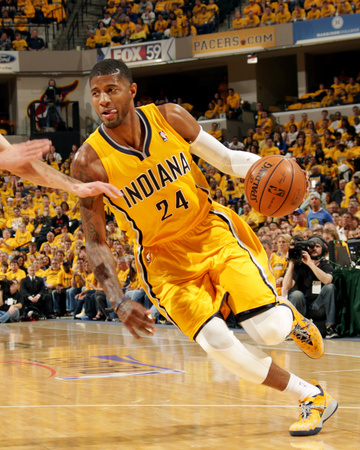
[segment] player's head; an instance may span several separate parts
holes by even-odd
[[[130,70],[126,64],[119,60],[111,59],[104,59],[95,65],[91,71],[89,80],[91,81],[94,77],[106,75],[116,75],[120,79],[124,78],[128,80],[129,84],[133,83],[132,75]]]
[[[106,59],[96,64],[92,70],[90,76],[90,84],[92,104],[97,114],[105,126],[113,129],[118,127],[129,117],[134,114],[134,100],[137,90],[137,86],[133,81],[131,73],[127,66],[121,61],[110,59]]]

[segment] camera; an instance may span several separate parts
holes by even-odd
[[[297,263],[301,263],[302,261],[302,251],[307,251],[315,247],[315,242],[311,240],[305,240],[303,241],[297,241],[294,243],[294,247],[289,249],[289,257],[288,259]]]

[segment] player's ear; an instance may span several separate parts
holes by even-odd
[[[137,85],[136,83],[132,83],[129,88],[131,97],[133,99],[135,98],[137,91]]]

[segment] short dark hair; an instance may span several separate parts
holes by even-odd
[[[89,81],[91,81],[94,77],[106,75],[112,75],[116,74],[119,79],[126,78],[131,85],[133,82],[133,78],[130,70],[127,65],[123,62],[119,60],[111,59],[104,59],[96,64],[93,68],[90,73]]]

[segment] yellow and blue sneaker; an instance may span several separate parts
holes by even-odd
[[[320,332],[313,322],[302,315],[289,300],[282,297],[279,297],[280,304],[288,306],[292,311],[294,318],[292,331],[290,333],[291,338],[295,341],[301,350],[309,357],[315,359],[320,358],[324,353],[325,349],[323,339]]]
[[[321,431],[323,423],[331,417],[336,411],[338,407],[337,401],[333,397],[326,393],[316,381],[312,381],[311,383],[319,388],[320,394],[314,397],[308,397],[299,403],[302,410],[300,417],[300,420],[291,425],[289,429],[290,435],[295,436],[310,436],[318,434]]]

